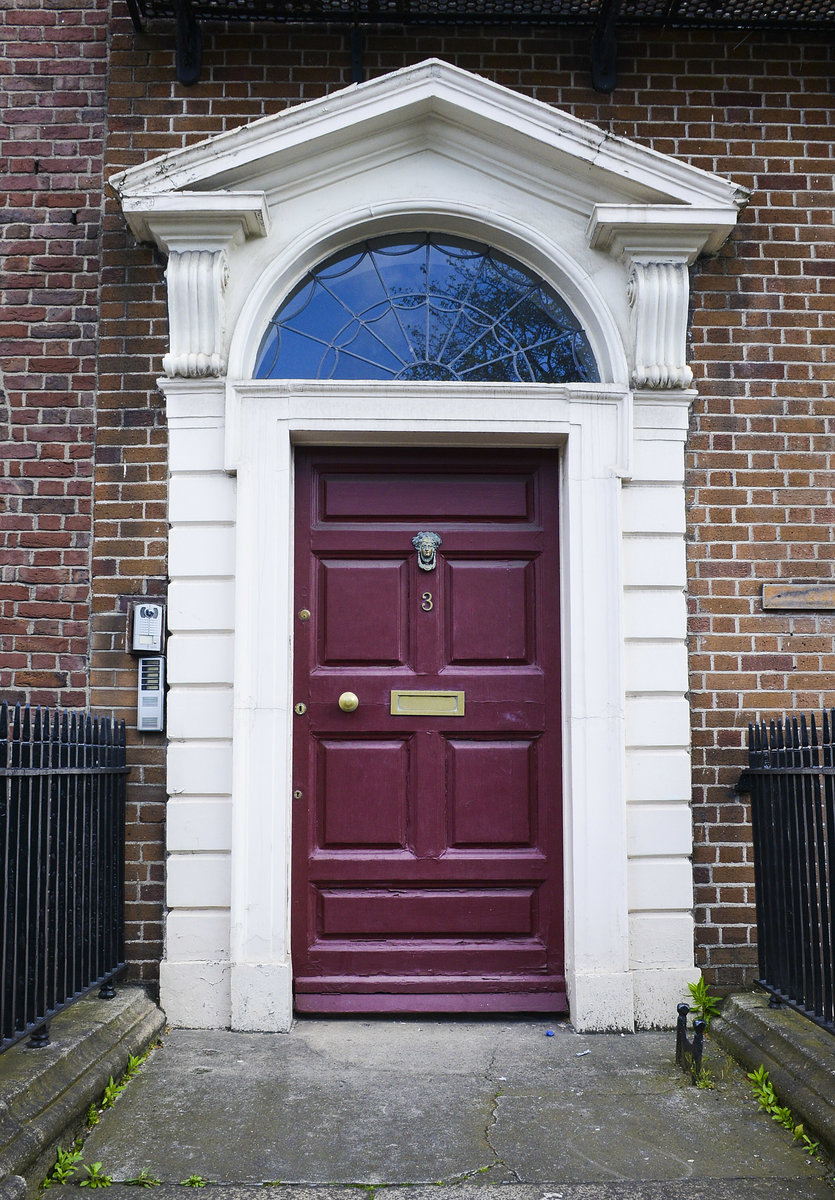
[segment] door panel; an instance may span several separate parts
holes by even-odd
[[[491,559],[479,562],[453,560],[446,563],[447,589],[449,596],[450,631],[448,661],[455,664],[521,663],[530,662],[533,655],[533,563],[501,559]]]
[[[321,626],[323,634],[322,665],[357,664],[404,664],[407,654],[407,645],[404,639],[407,628],[408,575],[405,562],[370,560],[320,561]]]
[[[297,1008],[303,1011],[440,1011],[565,1009],[561,844],[557,501],[556,456],[545,452],[307,451],[297,455],[296,610],[309,609],[312,619],[296,622],[294,702],[306,707],[294,720],[293,951]],[[441,537],[435,570],[421,571],[411,538],[429,529]],[[358,694],[359,708],[344,713],[337,702],[345,690]],[[465,700],[440,708],[432,693],[462,693]],[[392,691],[418,692],[393,708]]]
[[[510,846],[532,846],[535,838],[536,820],[536,804],[535,741],[531,739],[490,739],[470,740],[447,738],[447,793],[450,823],[448,845],[452,849]]]
[[[409,740],[363,741],[345,740],[322,740],[319,744],[319,765],[317,781],[320,790],[322,849],[353,848],[406,849],[408,821]],[[363,803],[356,803],[359,795]]]

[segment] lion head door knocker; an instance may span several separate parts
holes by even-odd
[[[442,542],[442,538],[436,533],[427,531],[420,531],[412,540],[412,544],[416,548],[418,557],[418,566],[422,571],[431,572],[436,569],[437,549]]]

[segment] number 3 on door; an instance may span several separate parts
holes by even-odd
[[[427,591],[422,594],[421,605],[422,610],[427,612],[432,611],[433,607],[434,607],[432,593]]]

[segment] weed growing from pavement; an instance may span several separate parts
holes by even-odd
[[[806,1134],[803,1124],[795,1122],[791,1109],[779,1103],[768,1073],[763,1064],[756,1070],[747,1074],[759,1108],[770,1115],[772,1119],[792,1133],[795,1140],[801,1143],[806,1153],[811,1157],[819,1157],[819,1142],[813,1140]]]
[[[136,1177],[122,1181],[125,1186],[152,1187],[160,1185],[161,1179],[151,1176],[148,1168],[143,1168]]]
[[[124,1089],[125,1083],[115,1084],[112,1074],[105,1089],[101,1102],[101,1109],[112,1108]]]
[[[201,1188],[206,1186],[210,1182],[198,1174],[192,1174],[187,1178],[179,1182],[181,1186],[197,1188]]]
[[[66,1151],[59,1147],[55,1164],[41,1185],[43,1190],[56,1186],[63,1186],[78,1172],[82,1157],[81,1142],[79,1138],[74,1144],[72,1148]]]
[[[89,1165],[85,1165],[84,1169],[87,1173],[87,1177],[80,1181],[80,1187],[100,1188],[109,1187],[113,1182],[112,1177],[104,1173],[101,1162],[95,1162]]]
[[[100,1188],[110,1186],[113,1179],[102,1170],[102,1163],[83,1164],[83,1137],[78,1137],[70,1149],[65,1150],[59,1145],[55,1163],[41,1184],[42,1191],[68,1183],[82,1169],[87,1173],[85,1178],[78,1181],[81,1187]],[[111,1075],[98,1104],[92,1103],[86,1111],[86,1133],[90,1132],[99,1122],[102,1112],[114,1105],[130,1080],[136,1076],[154,1047],[152,1046],[143,1055],[130,1055],[120,1082],[116,1083]],[[160,1182],[149,1175],[146,1168],[136,1178],[125,1183],[141,1186],[154,1186]]]
[[[715,1085],[712,1073],[709,1067],[704,1066],[698,1071],[694,1071],[694,1066],[691,1062],[691,1071],[693,1082],[698,1089],[703,1090],[713,1090]]]
[[[712,994],[704,980],[701,976],[698,982],[687,984],[692,999],[691,1011],[695,1018],[704,1020],[708,1029],[714,1017],[719,1015],[720,1007],[719,998]]]

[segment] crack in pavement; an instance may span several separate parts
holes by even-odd
[[[489,1118],[484,1131],[485,1141],[494,1158],[493,1166],[502,1166],[512,1177],[514,1182],[523,1183],[522,1178],[515,1169],[507,1164],[491,1141],[492,1132],[497,1124],[499,1115],[499,1106],[504,1091],[499,1089],[494,1092],[491,1102]]]

